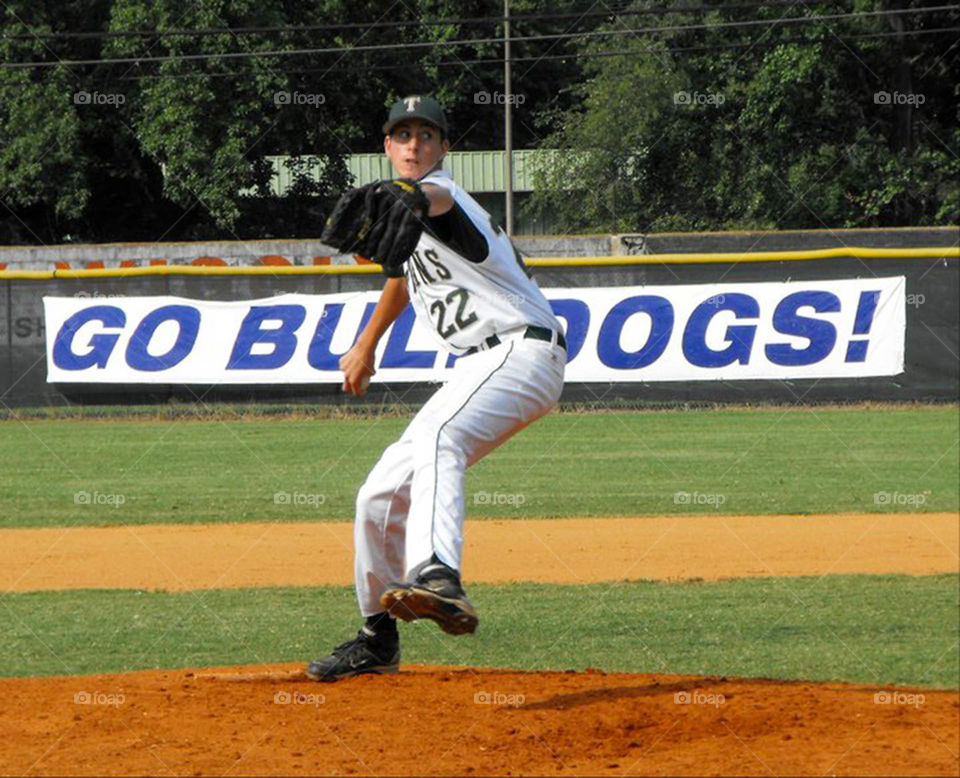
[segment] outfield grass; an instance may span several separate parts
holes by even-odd
[[[886,575],[754,579],[705,583],[640,583],[573,586],[520,584],[507,587],[476,585],[470,591],[482,617],[477,635],[457,638],[444,635],[430,622],[402,626],[404,662],[538,669],[582,669],[590,666],[610,671],[661,672],[911,685],[957,689],[960,672],[958,575],[911,577]],[[150,593],[135,591],[81,591],[5,595],[0,613],[0,634],[4,635],[3,676],[67,674],[308,660],[353,634],[359,623],[352,588],[227,589],[184,593]]]
[[[468,471],[467,512],[474,517],[661,515],[688,513],[819,513],[958,509],[958,440],[960,421],[956,407],[891,408],[763,409],[554,414],[537,423]],[[355,491],[385,446],[402,432],[406,418],[378,417],[365,419],[241,420],[9,420],[0,422],[0,527],[95,524],[340,519],[352,517]],[[305,494],[301,505],[275,503],[276,493]],[[102,504],[77,504],[85,492]],[[889,502],[877,504],[877,493],[893,495]],[[483,505],[482,494],[499,495]]]

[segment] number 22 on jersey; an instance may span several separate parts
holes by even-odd
[[[478,317],[474,311],[466,312],[466,308],[469,297],[469,292],[461,287],[452,291],[442,300],[434,300],[431,304],[429,310],[435,321],[437,331],[442,338],[448,339],[456,332],[476,322]],[[452,320],[447,319],[451,311],[453,311]]]

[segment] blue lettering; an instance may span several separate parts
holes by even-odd
[[[273,305],[269,306],[253,306],[244,319],[237,336],[232,353],[227,365],[227,369],[275,369],[287,363],[292,356],[297,345],[296,331],[302,324],[306,314],[305,308],[300,305]],[[271,352],[266,354],[252,354],[252,346],[262,343],[270,344],[274,347]],[[279,328],[267,329],[262,326],[267,321],[278,321],[282,324]]]
[[[149,371],[163,370],[179,364],[191,351],[196,341],[200,323],[200,312],[193,307],[180,305],[170,305],[159,308],[145,316],[132,335],[127,347],[125,356],[127,364],[136,370]],[[178,325],[178,335],[176,341],[166,354],[159,356],[154,356],[148,353],[148,346],[157,328],[166,321],[176,321]]]
[[[667,299],[654,295],[641,295],[628,298],[616,304],[607,315],[601,326],[597,347],[598,356],[603,364],[616,369],[634,369],[648,366],[661,356],[668,344],[674,326],[674,314],[673,307]],[[620,345],[621,334],[628,317],[640,313],[645,313],[651,318],[651,330],[646,342],[637,350],[632,352],[624,351]]]
[[[90,350],[84,354],[78,354],[73,349],[73,340],[78,330],[85,324],[92,321],[99,321],[106,327],[122,328],[126,322],[125,312],[118,307],[106,305],[97,305],[79,311],[67,319],[56,336],[53,347],[53,360],[55,365],[65,370],[81,370],[94,366],[101,368],[105,367],[120,334],[95,334],[89,340]]]
[[[419,350],[408,350],[407,346],[415,320],[415,311],[409,303],[394,323],[380,363],[380,368],[428,368],[433,366],[437,355],[437,351]]]
[[[832,293],[820,291],[802,291],[787,296],[778,304],[773,316],[773,329],[782,334],[799,336],[808,339],[809,343],[803,348],[797,348],[787,343],[778,343],[768,344],[765,348],[766,357],[775,364],[787,366],[806,365],[818,362],[825,358],[834,348],[837,336],[836,328],[830,322],[798,315],[798,308],[811,306],[816,313],[839,312],[841,307],[839,298]]]
[[[683,353],[689,363],[697,366],[710,368],[726,366],[733,363],[748,364],[756,332],[756,325],[731,325],[726,328],[725,339],[729,344],[727,348],[717,351],[709,348],[705,341],[706,330],[714,317],[721,311],[733,311],[738,319],[759,317],[759,305],[753,297],[739,292],[722,295],[716,295],[702,303],[694,310],[688,321],[683,335],[682,344]]]
[[[551,300],[550,305],[555,315],[565,320],[567,325],[565,335],[567,356],[566,361],[570,362],[579,354],[585,342],[590,320],[590,310],[587,304],[579,299],[569,299]],[[446,364],[447,368],[451,367],[460,356],[452,354],[448,358]]]
[[[863,291],[860,295],[852,335],[865,335],[869,334],[880,296],[880,291]],[[869,344],[867,338],[849,341],[846,353],[845,362],[851,363],[856,362],[865,362]]]
[[[567,325],[565,336],[567,344],[567,363],[571,362],[579,353],[584,345],[590,321],[590,310],[588,305],[581,300],[575,299],[550,300],[551,307],[555,315],[564,319]]]
[[[325,306],[308,350],[308,364],[316,370],[339,371],[339,359],[343,354],[333,354],[330,348],[333,336],[341,317],[344,303],[330,303]],[[372,302],[367,304],[356,334],[362,332],[371,317],[376,304]]]

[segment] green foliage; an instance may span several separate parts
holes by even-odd
[[[229,85],[209,75],[230,67],[228,62],[215,58],[198,62],[178,60],[161,62],[158,78],[142,79],[130,102],[129,117],[141,151],[163,171],[163,195],[184,209],[199,201],[220,228],[234,228],[240,216],[237,192],[264,183],[248,154],[276,119],[269,101],[272,95],[286,87],[286,77],[272,70],[277,58],[243,60],[243,77],[231,79]],[[162,33],[174,29],[198,29],[227,26],[264,26],[284,22],[281,14],[268,3],[241,2],[197,4],[179,0],[156,3],[142,0],[118,0],[114,3],[111,30],[154,29]],[[160,38],[149,54],[176,56],[199,54],[214,54],[229,50],[235,37],[230,33],[202,37],[172,36]],[[131,38],[112,38],[103,51],[105,57],[134,57],[142,50],[142,40]],[[252,50],[266,50],[271,42],[262,38],[249,38],[243,43]]]
[[[575,414],[551,414],[469,469],[465,487],[470,518],[499,518],[642,515],[873,512],[957,510],[960,475],[954,450],[960,429],[956,408],[826,409],[822,408]],[[0,460],[6,463],[0,490],[0,526],[86,526],[144,523],[351,519],[356,491],[384,448],[402,433],[406,418],[239,420],[94,421],[0,421]],[[276,492],[325,495],[321,504],[294,506],[274,502]],[[76,504],[75,493],[123,494],[124,504]],[[723,495],[724,503],[685,504],[674,497],[679,492]],[[878,504],[873,495],[880,492],[919,495],[913,504]],[[477,492],[524,496],[520,500],[485,505],[472,499]]]
[[[0,189],[7,207],[27,213],[39,206],[45,206],[51,218],[56,221],[74,219],[82,213],[91,196],[85,182],[89,161],[83,158],[80,121],[73,110],[74,74],[67,66],[59,66],[48,71],[43,79],[37,79],[27,70],[0,70]],[[7,35],[25,35],[30,31],[49,31],[49,27],[40,20],[42,13],[33,2],[12,2],[5,5],[5,22],[2,28]],[[0,60],[5,61],[33,61],[45,58],[45,48],[40,40],[29,36],[24,38],[0,37]],[[22,221],[12,226],[12,230],[32,232]],[[6,232],[0,221],[0,238]]]
[[[186,0],[73,0],[67,2],[16,0],[0,8],[0,48],[7,63],[86,59],[131,58],[130,63],[0,71],[0,186],[10,210],[0,210],[0,241],[6,243],[278,237],[315,237],[321,232],[324,215],[349,182],[345,155],[380,150],[385,107],[404,94],[435,92],[447,106],[455,149],[487,149],[501,146],[500,105],[477,105],[476,93],[502,91],[502,46],[498,43],[371,52],[351,48],[372,45],[448,43],[473,38],[497,38],[501,28],[495,23],[425,24],[437,19],[499,16],[503,4],[489,0],[411,0],[386,10],[375,0],[256,0],[190,2]],[[516,125],[517,146],[533,145],[542,137],[531,127],[534,111],[568,106],[553,85],[580,77],[577,61],[544,61],[515,77],[528,102]],[[288,156],[294,184],[284,197],[269,196],[270,156]],[[577,1],[518,0],[513,12],[563,12],[577,7]],[[344,52],[231,58],[236,53],[339,48]],[[561,30],[568,21],[518,24],[517,34]],[[107,97],[106,103],[75,103],[72,96],[79,91]],[[115,34],[111,37],[30,37],[81,31]],[[147,57],[199,56],[216,55],[206,59],[145,61]],[[243,33],[235,29],[292,27],[291,29]],[[156,34],[118,35],[141,31]]]
[[[956,688],[958,675],[958,576],[860,576],[763,578],[704,583],[613,583],[572,586],[518,584],[507,586],[474,585],[468,588],[481,616],[479,632],[466,638],[442,635],[431,622],[401,625],[404,662],[551,670],[598,668],[606,671],[720,675]],[[2,675],[56,675],[166,668],[309,661],[355,633],[359,621],[352,587],[221,590],[175,593],[116,590],[6,594],[0,618],[6,649]],[[522,651],[518,651],[518,629],[522,632]]]
[[[133,58],[131,63],[0,71],[0,193],[0,241],[5,243],[317,236],[325,212],[349,183],[345,155],[379,150],[384,107],[403,94],[432,91],[447,105],[454,150],[503,148],[502,106],[477,102],[478,93],[504,92],[500,23],[429,21],[500,16],[502,3],[491,0],[409,0],[385,12],[374,0],[211,0],[197,5],[186,0],[11,0],[0,7],[0,49],[5,63]],[[564,18],[517,19],[511,28],[515,38],[603,30],[616,36],[515,42],[512,88],[524,101],[513,109],[515,147],[562,148],[543,168],[532,210],[569,231],[833,227],[954,223],[960,210],[960,169],[956,74],[960,55],[948,33],[898,37],[899,32],[960,26],[958,11],[789,25],[788,18],[838,13],[834,3],[661,13],[663,2],[636,0],[632,9],[658,8],[654,15],[578,17],[579,0],[514,0],[512,14],[575,14]],[[283,198],[268,196],[271,156],[287,156],[295,184]],[[371,44],[444,44],[488,38],[489,43],[374,52],[354,48]],[[345,53],[231,58],[232,53],[300,50],[343,47]],[[922,105],[875,103],[878,92],[923,95]],[[157,33],[122,37],[32,37],[76,32]],[[726,22],[756,19],[776,22],[769,27],[731,28]],[[146,57],[206,55],[210,59],[145,62]],[[310,102],[277,102],[277,93],[313,96]],[[678,93],[723,99],[677,103]],[[230,29],[286,27],[292,30],[237,33]],[[871,0],[857,0],[859,11],[887,7]],[[78,102],[81,93],[107,97],[105,102]],[[364,28],[379,19],[409,25]],[[336,29],[305,29],[330,24],[361,25]],[[894,32],[894,38],[853,38]]]
[[[960,58],[950,34],[856,39],[850,36],[887,34],[892,31],[956,26],[960,21],[957,11],[899,17],[863,17],[800,26],[783,23],[752,30],[717,25],[753,17],[770,20],[839,13],[833,4],[806,4],[786,12],[781,8],[719,11],[703,16],[681,13],[656,18],[659,25],[681,27],[707,23],[708,29],[642,33],[617,42],[627,54],[588,61],[588,79],[578,87],[579,105],[564,115],[562,124],[542,145],[571,152],[538,173],[540,190],[530,204],[536,214],[552,211],[570,231],[660,231],[680,229],[805,228],[944,224],[956,222],[960,208],[960,169],[956,74]],[[921,104],[877,102],[880,93],[920,96]],[[613,47],[605,42],[584,44],[586,55]],[[625,17],[605,29],[638,24],[637,17]],[[870,11],[890,6],[863,1],[859,10]],[[654,4],[641,0],[630,7],[640,9]]]

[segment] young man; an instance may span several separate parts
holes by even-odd
[[[445,349],[459,357],[448,381],[429,399],[398,440],[387,448],[358,492],[355,521],[355,569],[357,598],[365,621],[356,638],[336,647],[331,654],[308,664],[309,678],[328,681],[363,673],[396,673],[400,662],[399,638],[395,619],[432,619],[449,634],[473,633],[479,619],[460,582],[464,505],[464,470],[555,406],[562,389],[566,355],[562,328],[538,287],[529,277],[508,237],[491,223],[490,215],[440,168],[449,146],[446,117],[436,100],[414,95],[395,103],[384,126],[384,148],[398,176],[418,182],[429,203],[422,236],[398,278],[388,278],[373,315],[352,348],[340,359],[345,391],[362,396],[373,373],[377,342],[408,303]]]

